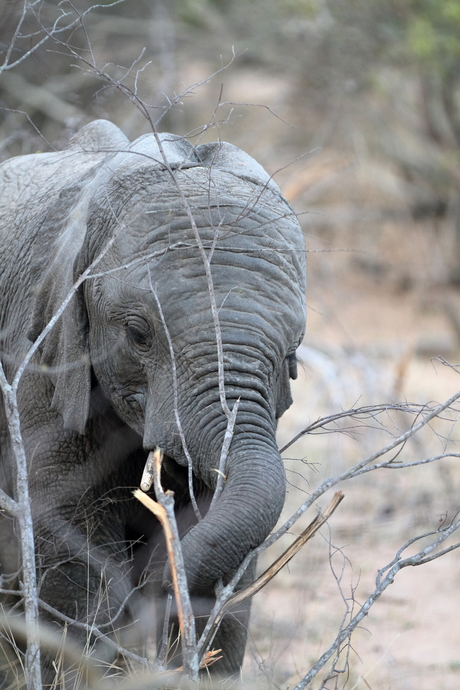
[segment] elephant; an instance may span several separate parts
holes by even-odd
[[[216,584],[228,581],[249,552],[263,542],[278,521],[285,499],[286,477],[276,440],[277,421],[292,403],[289,378],[297,378],[296,350],[305,333],[305,245],[299,221],[274,181],[254,159],[235,146],[221,141],[196,145],[177,135],[149,133],[131,142],[116,125],[98,119],[84,126],[61,151],[24,155],[5,161],[0,167],[0,267],[1,361],[10,382],[23,358],[69,295],[70,301],[38,347],[24,373],[18,393],[22,435],[28,462],[30,501],[34,526],[40,599],[48,605],[40,615],[56,628],[63,625],[51,610],[115,635],[138,625],[145,636],[154,617],[161,638],[165,602],[170,586],[164,538],[158,520],[134,497],[150,450],[163,450],[161,480],[165,490],[173,491],[187,582],[199,630],[215,599]],[[210,670],[225,678],[240,673],[246,643],[249,604],[226,616],[214,643],[223,656]],[[0,512],[0,567],[5,577],[19,570],[14,520]],[[14,462],[3,408],[0,421],[0,487],[14,497]],[[212,502],[229,414],[238,400],[239,405],[218,498]],[[42,664],[45,685],[54,682],[53,655],[45,650]],[[87,635],[79,625],[68,626],[68,636],[83,645]],[[104,660],[112,654],[101,642],[93,654]],[[254,575],[254,568],[247,569],[246,584]]]

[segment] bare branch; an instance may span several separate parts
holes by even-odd
[[[342,492],[337,492],[323,514],[319,514],[301,534],[270,567],[253,582],[243,589],[233,594],[234,590],[242,575],[239,570],[228,585],[221,589],[198,644],[198,653],[200,658],[205,654],[209,647],[225,613],[232,607],[253,596],[265,586],[293,557],[314,535],[325,523],[336,509],[345,496]]]
[[[12,516],[17,517],[20,510],[19,504],[1,489],[0,490],[0,508],[6,511]]]
[[[35,690],[41,687],[40,647],[38,621],[38,602],[35,555],[35,542],[30,497],[29,493],[27,461],[22,437],[16,389],[7,382],[3,367],[0,362],[0,388],[3,394],[4,408],[16,470],[15,494],[16,500],[13,507],[10,500],[5,500],[5,507],[8,503],[13,509],[13,515],[17,518],[19,527],[19,537],[22,559],[22,588],[24,596],[25,620],[27,645],[25,663],[25,671],[28,690]]]
[[[349,418],[354,420],[365,421],[376,418],[380,414],[385,414],[391,411],[401,412],[416,415],[421,414],[430,409],[427,404],[401,403],[384,403],[382,404],[365,406],[358,408],[353,408],[319,418],[310,424],[296,435],[279,450],[281,454],[290,447],[303,436],[324,430],[325,433],[336,433],[342,429],[336,425],[338,421]],[[332,424],[331,430],[326,428]]]
[[[337,475],[326,479],[314,490],[310,496],[299,508],[283,526],[252,552],[254,556],[267,548],[284,534],[285,534],[316,500],[328,490],[339,483],[357,476],[365,472],[365,468],[377,459],[405,443],[407,440],[415,435],[433,419],[440,416],[442,412],[451,407],[453,403],[460,398],[460,391],[458,391],[443,403],[432,408],[418,423],[414,425],[408,430],[394,439],[388,444],[352,467]],[[242,562],[242,567],[246,560]]]
[[[164,663],[167,656],[168,651],[169,647],[169,623],[171,611],[172,595],[168,593],[166,601],[165,612],[163,624],[162,638],[161,643],[161,647],[158,652],[157,657],[155,661],[155,669],[160,671],[163,670]]]
[[[78,14],[77,18],[64,26],[59,26],[60,20],[69,16],[70,13],[66,13],[60,10],[60,15],[49,30],[42,26],[42,30],[45,35],[19,58],[12,62],[10,62],[11,55],[16,42],[19,36],[21,27],[28,9],[33,10],[33,4],[24,2],[23,10],[10,44],[3,63],[0,67],[0,76],[4,71],[13,69],[26,59],[51,38],[57,39],[57,36],[76,27],[81,21],[82,17],[84,17],[92,11],[98,8],[107,8],[119,4],[126,0],[116,0],[107,4],[94,4],[81,14]],[[31,36],[24,35],[23,38],[31,38]]]

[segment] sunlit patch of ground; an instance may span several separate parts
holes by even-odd
[[[460,508],[460,460],[453,458],[429,465],[396,471],[381,470],[339,485],[346,497],[328,524],[255,599],[245,669],[246,679],[255,679],[258,687],[293,688],[335,638],[348,605],[355,599],[355,610],[374,589],[377,570],[391,561],[400,547],[408,540],[447,523]],[[442,332],[450,337],[447,354],[454,364],[457,360],[456,339],[444,314],[410,292],[396,299],[392,290],[352,282],[338,292],[329,285],[314,285],[312,301],[324,306],[310,315],[309,331],[300,354],[305,363],[293,388],[295,403],[278,427],[281,446],[316,418],[350,407],[403,400],[414,402],[444,401],[460,387],[460,374],[430,357],[435,354],[422,344],[431,341],[435,349]],[[460,686],[460,549],[426,565],[401,571],[353,636],[347,664],[344,654],[337,668],[346,669],[337,682],[330,680],[326,687],[384,690],[457,690]],[[353,438],[339,433],[305,437],[285,452],[289,487],[284,515],[285,519],[325,477],[339,473],[381,447],[413,421],[399,412],[379,418],[384,427],[354,429]],[[403,461],[422,459],[449,449],[459,452],[460,430],[452,413],[406,445],[399,458]],[[313,508],[292,531],[297,535],[315,515]],[[265,566],[284,549],[279,543],[262,560]],[[319,504],[324,510],[335,488],[320,499]],[[319,688],[325,672],[314,680],[312,687]]]

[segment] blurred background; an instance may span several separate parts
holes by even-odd
[[[307,336],[298,353],[304,365],[294,387],[295,404],[279,425],[282,446],[316,417],[364,405],[408,400],[420,404],[449,397],[459,386],[457,372],[442,361],[458,362],[460,337],[460,0],[125,0],[117,2],[0,0],[0,158],[61,148],[80,127],[97,117],[113,120],[132,140],[153,126],[198,141],[227,140],[249,152],[271,173],[299,216],[306,237],[309,271]],[[293,687],[333,639],[353,593],[359,602],[371,592],[376,573],[406,540],[451,518],[460,508],[458,460],[452,459],[426,468],[369,475],[342,487],[347,496],[330,525],[255,601],[245,674],[260,687]],[[341,674],[323,687],[457,690],[460,685],[460,625],[454,611],[460,600],[460,558],[454,554],[404,574],[376,606],[365,629],[357,632]],[[324,477],[360,460],[414,421],[394,414],[351,435],[336,433],[305,437],[286,452],[289,486],[287,516]],[[404,459],[420,459],[456,446],[455,414],[404,448]]]

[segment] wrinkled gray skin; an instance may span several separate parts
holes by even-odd
[[[166,557],[159,523],[131,495],[139,483],[148,451],[158,446],[165,451],[163,487],[174,490],[188,581],[196,614],[210,610],[215,584],[235,570],[249,550],[260,544],[276,524],[285,498],[285,474],[275,440],[276,421],[291,404],[289,376],[295,377],[295,350],[304,332],[305,254],[300,225],[274,183],[254,160],[231,144],[217,143],[193,147],[181,138],[162,133],[163,147],[174,174],[189,203],[207,252],[216,238],[211,266],[223,340],[226,397],[230,407],[241,397],[237,423],[227,463],[225,488],[219,500],[206,515],[215,485],[226,421],[219,399],[216,338],[203,262],[185,208],[152,134],[131,142],[110,122],[96,121],[82,129],[62,152],[17,157],[0,166],[0,296],[2,360],[10,380],[25,351],[55,313],[77,278],[113,240],[106,252],[46,339],[20,388],[22,428],[30,470],[30,488],[36,536],[41,598],[68,616],[103,625],[118,615],[112,627],[120,627],[147,610],[148,600],[140,589],[126,599],[143,574],[148,574],[145,590],[157,598],[160,619]],[[223,658],[213,669],[227,675],[237,672],[243,658],[249,607],[227,617],[214,647],[222,647]],[[168,341],[156,297],[173,344],[177,373],[178,411],[193,466],[195,493],[204,517],[198,524],[190,505],[186,459],[175,420],[172,365]],[[0,556],[4,573],[16,568],[10,519],[0,520]],[[14,496],[8,435],[2,418],[0,470],[1,486]],[[45,681],[52,680],[51,661],[45,654]]]

